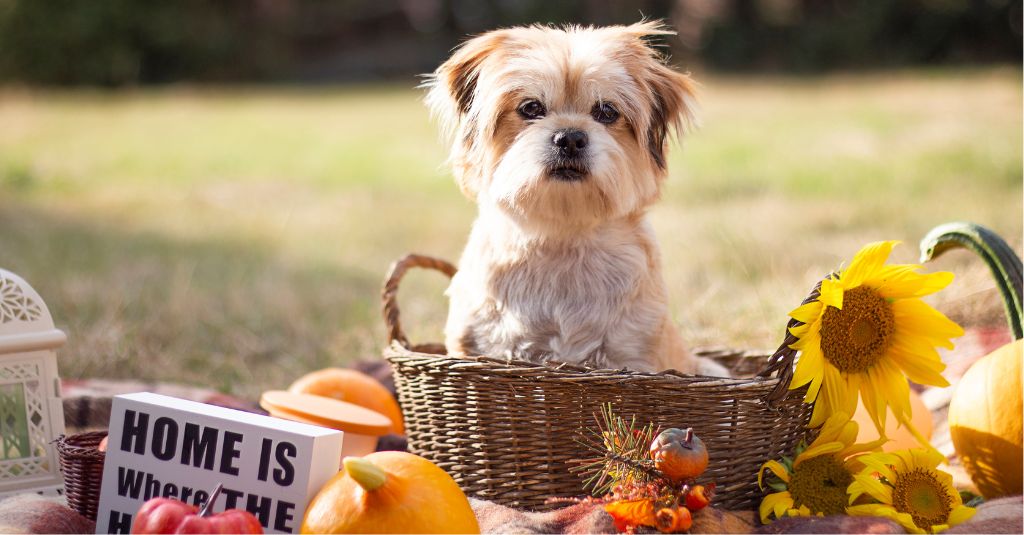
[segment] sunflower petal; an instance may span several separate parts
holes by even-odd
[[[867,279],[880,270],[888,258],[894,245],[900,242],[894,241],[881,241],[867,244],[856,254],[848,268],[841,273],[841,279],[845,288],[850,289],[861,285]]]
[[[795,337],[799,339],[803,338],[813,325],[810,324],[803,324],[792,327],[788,331]]]
[[[807,342],[800,350],[801,352],[794,371],[794,375],[791,381],[791,387],[793,384],[800,386],[810,381],[812,376],[821,374],[824,363],[824,358],[820,348],[820,337],[817,333],[811,332],[806,335],[805,341]]]
[[[841,411],[836,411],[828,417],[821,429],[816,439],[811,443],[810,447],[827,442],[836,442],[845,425],[851,422],[849,414]]]
[[[821,281],[819,301],[824,305],[842,309],[844,292],[843,291],[844,285],[839,281],[828,279]]]
[[[840,452],[843,448],[843,445],[838,442],[827,442],[810,447],[797,457],[794,463],[794,468],[802,462],[824,454]]]
[[[843,458],[847,458],[878,449],[880,447],[891,440],[885,437],[881,437],[875,440],[865,443],[854,444],[846,448],[839,453],[839,456]]]
[[[762,479],[763,474],[766,469],[769,470],[784,482],[789,483],[790,479],[789,473],[782,464],[774,460],[770,460],[763,464],[758,473],[758,482],[759,488],[763,488]]]
[[[911,412],[909,384],[899,368],[889,359],[883,359],[875,365],[873,371],[877,385],[881,388],[879,395],[884,405],[890,408],[897,421],[902,422],[908,420]]]
[[[922,297],[939,291],[946,287],[954,281],[954,274],[950,272],[937,272],[928,274],[914,274],[919,276],[913,283],[907,283],[906,286],[891,288],[887,295],[890,297],[898,299],[910,297]],[[915,284],[917,288],[912,288]]]
[[[775,511],[781,504],[781,512],[794,506],[792,495],[788,492],[783,492],[770,494],[764,497],[759,507],[759,512],[761,521],[764,525],[768,523],[769,514]],[[779,514],[775,515],[778,519]]]
[[[848,420],[844,424],[837,436],[836,440],[843,444],[846,446],[853,444],[857,437],[859,430],[859,424],[852,420]]]
[[[856,460],[865,466],[861,473],[865,476],[873,477],[872,474],[877,473],[889,480],[895,479],[896,473],[891,467],[898,462],[898,458],[893,454],[881,452],[858,456]]]
[[[830,364],[825,363],[823,367],[822,395],[818,396],[809,426],[813,428],[820,427],[832,413],[845,407],[844,398],[850,397],[845,382],[836,368]],[[852,414],[854,410],[846,410],[847,414]]]
[[[892,360],[910,380],[920,384],[944,387],[949,386],[949,382],[939,373],[944,370],[946,366],[941,360],[937,360],[911,353],[905,349],[903,345],[897,343],[890,350],[888,354]]]
[[[897,329],[906,335],[916,336],[925,339],[932,344],[950,349],[954,347],[950,339],[962,336],[965,332],[960,326],[932,307],[919,299],[901,299],[892,303],[892,309]]]
[[[975,508],[964,506],[960,506],[951,511],[947,523],[951,526],[959,524],[971,518],[976,512]]]
[[[862,494],[867,494],[876,500],[882,503],[892,503],[892,489],[873,476],[869,474],[855,476],[854,481],[848,486],[847,491],[849,495],[849,504],[853,504]]]
[[[822,312],[823,306],[821,302],[816,300],[802,305],[787,314],[792,318],[804,323],[809,324],[820,318]]]

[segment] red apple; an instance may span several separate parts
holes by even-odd
[[[257,519],[248,511],[233,509],[215,514],[208,514],[209,504],[201,511],[195,506],[174,499],[158,497],[147,501],[138,511],[133,522],[131,532],[142,534],[228,533],[247,534],[263,534],[262,527]],[[212,504],[219,495],[219,485],[207,503]]]

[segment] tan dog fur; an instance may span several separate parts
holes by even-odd
[[[644,212],[658,199],[666,171],[666,138],[694,121],[693,83],[687,76],[670,69],[644,39],[671,33],[656,23],[645,23],[599,28],[518,27],[489,32],[466,42],[430,77],[427,102],[452,138],[450,162],[461,190],[479,205],[479,213],[449,289],[450,309],[445,331],[447,349],[451,355],[480,354],[538,361],[556,361],[644,371],[675,369],[685,372],[723,374],[724,368],[689,355],[671,320],[658,245]],[[586,177],[581,180],[554,180],[549,157],[554,133],[561,129],[576,129],[586,133]],[[620,115],[612,124],[599,123],[593,111],[601,102],[613,106]],[[529,119],[518,111],[526,100],[536,100],[546,108],[544,117]]]

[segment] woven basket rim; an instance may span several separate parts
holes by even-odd
[[[60,435],[56,441],[56,445],[61,455],[69,459],[100,459],[105,458],[105,452],[98,450],[97,446],[109,433],[105,430],[79,433],[70,435]]]
[[[656,372],[644,372],[620,368],[597,368],[555,361],[539,362],[474,355],[454,356],[441,353],[433,353],[416,351],[417,347],[407,348],[396,340],[384,349],[384,356],[389,360],[429,360],[446,363],[453,369],[486,369],[493,373],[502,373],[511,375],[540,374],[551,379],[563,380],[570,378],[581,380],[590,379],[604,381],[611,380],[660,381],[678,381],[689,386],[699,385],[704,386],[737,387],[754,385],[771,390],[779,383],[780,377],[727,378],[683,373],[673,369]],[[706,353],[694,352],[698,356]],[[766,359],[768,355],[759,355]]]

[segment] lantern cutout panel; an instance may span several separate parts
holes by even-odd
[[[26,492],[60,494],[64,489],[54,440],[65,431],[59,380],[55,350],[64,345],[67,336],[55,327],[49,312],[40,296],[22,278],[0,268],[0,496]]]

